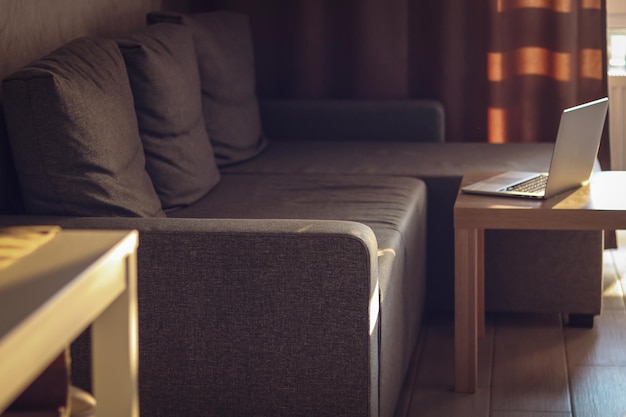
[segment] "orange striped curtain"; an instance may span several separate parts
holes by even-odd
[[[488,141],[494,143],[515,142],[553,141],[558,125],[558,119],[561,109],[606,95],[606,55],[605,12],[601,0],[492,0],[490,11],[490,40],[487,55],[487,75],[489,83]]]

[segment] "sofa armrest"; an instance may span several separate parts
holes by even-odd
[[[445,137],[444,128],[444,109],[440,103],[432,100],[346,100],[326,99],[306,100],[284,99],[260,99],[260,111],[264,133],[270,140],[343,141],[404,141],[427,142],[443,142]]]
[[[378,415],[378,325],[377,244],[372,229],[359,223],[339,221],[105,218],[10,217],[0,217],[0,226],[22,224],[57,224],[67,229],[139,229],[138,278],[140,373],[140,396],[142,413],[160,415],[295,415],[306,410],[313,415]]]

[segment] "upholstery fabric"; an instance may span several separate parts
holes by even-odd
[[[201,199],[195,204],[168,213],[168,217],[179,218],[252,218],[348,220],[366,224],[374,229],[378,227],[389,228],[402,232],[406,230],[406,223],[412,214],[411,208],[413,204],[417,204],[415,193],[423,185],[421,181],[413,178],[376,176],[310,175],[244,175],[226,174],[212,192]],[[240,204],[243,199],[247,200],[247,204]]]
[[[486,308],[493,311],[552,312],[556,311],[595,315],[601,313],[602,292],[597,290],[602,284],[601,277],[593,271],[603,271],[603,231],[570,231],[486,230],[485,235],[485,253],[498,254],[499,259],[488,259],[485,266],[485,291]],[[526,256],[519,256],[520,253],[528,254],[533,249],[541,255],[532,257],[531,263]],[[587,279],[597,275],[598,279]]]
[[[358,240],[327,234],[308,238],[297,232],[289,234],[191,233],[175,235],[142,234],[146,251],[140,252],[138,268],[159,279],[155,282],[144,281],[139,287],[140,305],[144,304],[144,317],[159,317],[159,320],[144,320],[140,330],[145,348],[139,352],[144,374],[156,377],[143,379],[141,400],[150,403],[151,415],[262,416],[289,416],[308,415],[335,416],[359,416],[376,415],[369,412],[378,387],[370,384],[370,360],[377,357],[378,334],[368,335],[369,265],[368,253]],[[195,269],[194,280],[179,281],[190,269]],[[171,383],[174,379],[180,388],[172,391]]]
[[[3,101],[10,142],[20,182],[26,211],[33,214],[50,214],[88,216],[163,216],[161,205],[145,168],[145,161],[133,106],[133,100],[122,56],[114,41],[94,38],[81,38],[66,45],[9,77],[3,82]]]
[[[220,179],[210,140],[204,126],[199,72],[193,38],[190,29],[186,26],[167,23],[159,23],[118,41],[126,66],[134,99],[134,104],[146,159],[146,169],[152,180],[157,193],[165,210],[187,205],[194,202],[208,192]]]
[[[212,192],[191,206],[168,213],[173,218],[227,218],[348,220],[365,224],[373,229],[378,243],[378,276],[381,294],[380,406],[382,415],[389,416],[393,414],[418,334],[423,311],[425,294],[426,240],[426,187],[419,179],[389,176],[295,175],[248,175],[226,174]]]
[[[252,158],[264,149],[267,144],[267,140],[262,132],[256,89],[253,46],[247,17],[236,13],[226,12],[215,12],[190,15],[179,15],[167,13],[151,13],[148,17],[149,22],[169,21],[183,23],[191,28],[196,44],[202,90],[202,103],[206,128],[213,145],[216,159],[219,166],[224,166],[240,162]]]
[[[445,138],[444,128],[445,120],[444,108],[438,103],[428,100],[313,100],[261,99],[260,109],[264,133],[273,141],[283,140],[294,141],[393,141],[416,142],[443,142]]]
[[[361,142],[357,144],[348,142],[295,141],[273,141],[266,151],[251,161],[221,170],[224,178],[231,174],[330,175],[379,175],[415,177],[424,181],[428,191],[428,232],[427,239],[428,265],[428,309],[452,309],[454,300],[454,246],[453,207],[463,174],[468,171],[548,171],[554,144],[509,144],[495,145],[480,143],[435,143]],[[499,311],[540,311],[599,313],[601,306],[601,291],[596,291],[601,272],[601,256],[589,262],[590,255],[586,243],[598,241],[599,232],[587,231],[542,231],[540,240],[534,235],[537,231],[523,231],[493,230],[486,235],[486,279],[487,307]],[[553,265],[559,260],[557,267],[529,270],[529,266],[515,252],[543,258],[549,253]],[[569,277],[568,286],[589,289],[580,296],[569,290],[564,297],[547,302],[547,294],[561,289],[563,277]],[[520,286],[525,286],[524,297],[517,296]],[[563,242],[579,242],[574,245]]]

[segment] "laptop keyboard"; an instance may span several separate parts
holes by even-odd
[[[533,178],[529,180],[514,185],[506,188],[507,191],[525,192],[530,193],[534,193],[539,192],[544,190],[547,182],[548,176],[546,175],[542,175]]]

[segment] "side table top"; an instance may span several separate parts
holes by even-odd
[[[69,231],[61,230],[49,241],[0,271],[0,359],[0,411],[44,369],[50,362],[128,287],[128,267],[126,259],[137,250],[138,233],[134,231]]]
[[[540,200],[510,197],[472,195],[459,192],[454,208],[455,228],[514,229],[572,230],[626,229],[626,171],[602,171],[594,174],[589,184],[557,195],[545,200]],[[490,172],[472,172],[465,175],[462,182],[463,186],[489,177],[498,173]]]
[[[49,300],[89,268],[95,268],[99,259],[105,256],[123,242],[129,232],[111,231],[62,231],[49,242],[3,271],[0,275],[0,340],[20,323],[28,319],[30,315],[35,314]],[[134,247],[136,241],[132,240],[125,245],[130,243],[130,247]]]

